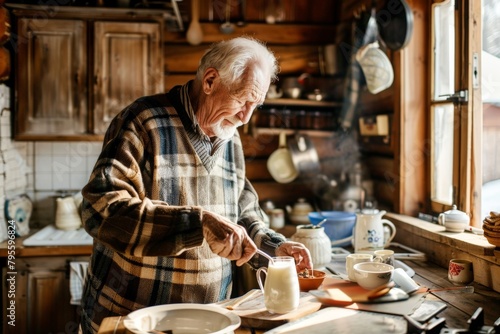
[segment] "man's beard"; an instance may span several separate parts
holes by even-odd
[[[228,120],[233,124],[224,126],[221,124],[225,121],[224,120],[218,123],[213,126],[212,130],[216,137],[225,140],[229,139],[233,137],[237,128],[243,124],[239,119],[233,118],[235,119]]]

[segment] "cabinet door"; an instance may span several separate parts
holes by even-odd
[[[35,272],[29,272],[28,277],[28,314],[30,333],[76,333],[78,328],[78,323],[75,317],[75,307],[70,305],[69,281],[66,277],[66,273],[64,269],[59,271],[49,271],[42,270]]]
[[[16,137],[20,138],[39,135],[52,136],[81,134],[87,132],[87,74],[87,49],[86,22],[79,20],[61,20],[21,18],[19,22],[17,81],[17,125]]]
[[[142,96],[161,92],[163,88],[163,67],[161,54],[160,25],[156,23],[120,22],[95,22],[94,55],[94,122],[93,127],[96,134],[103,134],[116,114],[136,99]]]

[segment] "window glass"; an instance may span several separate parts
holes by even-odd
[[[454,94],[455,90],[455,40],[455,20],[454,1],[450,0],[442,3],[436,4],[433,7],[434,43],[433,47],[434,57],[434,100],[442,100],[446,98],[444,95]]]
[[[432,47],[433,53],[433,100],[431,104],[431,148],[432,152],[431,159],[431,200],[446,205],[453,204],[453,158],[454,146],[454,104],[446,102],[446,96],[455,93],[455,19],[454,0],[433,4],[433,43]]]
[[[500,26],[498,22],[500,21],[500,2],[497,0],[483,0],[482,5],[482,42],[483,48],[481,57],[482,71],[481,75],[482,85],[483,117],[482,146],[482,164],[481,217],[488,216],[490,211],[500,211],[499,201],[500,195],[500,102]]]
[[[433,149],[431,159],[431,164],[433,167],[431,193],[432,191],[432,200],[448,205],[452,205],[453,193],[453,180],[452,176],[453,166],[453,149],[454,127],[454,105],[450,103],[434,105],[431,109],[433,134],[432,132],[432,145]]]

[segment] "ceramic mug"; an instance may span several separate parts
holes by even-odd
[[[346,270],[348,277],[348,279],[354,282],[356,282],[356,280],[355,273],[353,268],[355,264],[363,262],[370,262],[373,260],[373,256],[371,254],[361,253],[356,253],[352,254],[348,254],[346,258]]]
[[[383,250],[378,250],[374,251],[374,261],[388,264],[394,266],[394,251],[385,249]]]
[[[279,257],[273,257],[273,262],[269,261],[269,268],[263,267],[258,269],[256,274],[258,284],[263,294],[265,307],[270,313],[283,314],[293,311],[298,308],[300,297],[300,291],[298,277],[296,270],[294,258],[287,256],[281,256]],[[267,276],[263,285],[261,275],[263,273]]]
[[[358,263],[353,266],[354,271],[357,283],[365,289],[369,290],[374,289],[390,282],[392,275],[394,271],[394,267],[390,265],[382,263],[370,262],[361,262],[363,263]]]
[[[458,285],[465,285],[469,284],[474,281],[473,265],[471,261],[459,259],[451,259],[449,262],[448,274],[448,278],[453,284]]]

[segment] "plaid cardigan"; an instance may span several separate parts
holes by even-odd
[[[106,134],[103,147],[88,183],[83,190],[82,217],[85,229],[94,237],[94,245],[82,299],[82,333],[96,332],[105,316],[125,315],[134,310],[152,305],[187,302],[210,303],[229,298],[232,286],[232,262],[212,253],[202,234],[201,219],[204,210],[210,210],[226,217],[235,223],[243,225],[258,247],[271,254],[286,238],[266,228],[263,222],[264,216],[258,204],[257,194],[245,176],[245,164],[241,141],[237,131],[233,138],[213,148],[207,137],[197,131],[186,109],[191,108],[188,98],[181,99],[182,93],[187,94],[186,86],[176,87],[168,93],[138,99],[114,118]],[[253,266],[261,265],[254,261]]]

